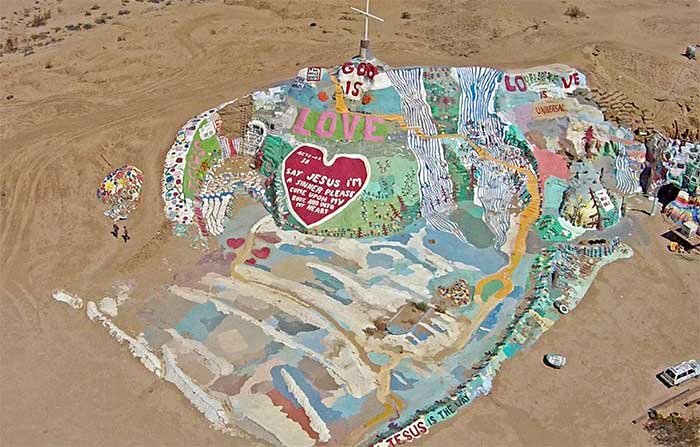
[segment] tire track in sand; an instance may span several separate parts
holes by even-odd
[[[223,17],[221,13],[213,13],[190,20],[177,28],[174,33],[175,38],[189,53],[191,59],[195,59],[204,55],[204,50],[200,49],[192,40],[191,35],[195,30],[211,23],[212,19]]]

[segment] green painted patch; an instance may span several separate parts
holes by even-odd
[[[615,142],[606,141],[603,145],[603,147],[601,151],[600,152],[600,156],[607,156],[614,157],[618,155],[620,151],[619,144]]]
[[[557,212],[563,199],[564,193],[568,187],[565,181],[556,177],[548,177],[545,183],[544,198],[544,208],[552,211]]]
[[[203,180],[207,173],[211,168],[215,161],[221,157],[221,150],[218,139],[215,134],[207,139],[200,138],[200,129],[209,123],[209,119],[204,119],[200,123],[192,141],[192,147],[187,154],[185,168],[185,172],[183,178],[183,193],[186,198],[193,198],[198,194]]]
[[[369,182],[362,195],[335,217],[320,225],[316,229],[319,234],[330,233],[339,233],[345,237],[352,237],[379,236],[393,234],[399,232],[418,217],[420,206],[420,196],[417,183],[414,181],[417,170],[416,159],[398,156],[370,158],[371,174]]]
[[[461,89],[456,81],[450,74],[450,69],[444,68],[434,68],[429,71],[424,73],[423,79],[426,93],[426,100],[430,107],[432,116],[440,134],[456,134],[458,129]]]
[[[572,233],[561,225],[556,216],[550,215],[543,215],[537,220],[536,227],[540,238],[545,241],[556,242],[564,242],[570,240],[572,237]]]
[[[263,144],[263,158],[260,172],[265,176],[268,177],[279,169],[284,159],[293,149],[293,147],[283,139],[277,136],[267,135]]]
[[[468,241],[478,248],[488,248],[493,246],[495,241],[494,234],[488,227],[481,217],[483,214],[483,209],[474,205],[470,202],[467,204],[460,204],[460,206],[455,212],[451,214],[450,219],[459,225]],[[466,205],[467,210],[462,209]]]
[[[538,163],[535,156],[530,147],[527,140],[518,127],[511,124],[508,126],[504,140],[506,141],[506,143],[519,148],[528,160],[531,166],[538,172]]]
[[[455,202],[460,202],[473,199],[473,190],[471,186],[471,171],[466,168],[457,155],[454,150],[450,150],[446,148],[445,154],[448,165],[448,171],[454,187]]]
[[[487,301],[489,298],[491,296],[503,287],[503,283],[499,280],[492,280],[483,287],[481,297],[483,301]]]

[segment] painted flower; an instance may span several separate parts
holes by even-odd
[[[318,96],[318,99],[323,102],[327,101],[329,98],[328,94],[324,91],[320,91],[317,96]]]
[[[365,105],[369,104],[373,99],[370,95],[366,94],[362,97],[362,104]]]

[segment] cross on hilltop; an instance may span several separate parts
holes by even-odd
[[[351,10],[364,16],[365,17],[364,38],[360,42],[360,59],[367,59],[369,46],[369,40],[368,36],[369,26],[369,18],[373,19],[383,23],[384,19],[370,13],[370,0],[366,0],[366,6],[365,10],[361,10],[354,7],[350,7]]]

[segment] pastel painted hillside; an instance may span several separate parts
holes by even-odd
[[[489,390],[501,363],[528,345],[578,304],[601,266],[632,253],[615,232],[625,197],[639,190],[635,172],[644,149],[628,130],[607,122],[591,98],[584,74],[562,64],[508,72],[486,67],[388,67],[379,61],[355,59],[333,68],[302,68],[295,79],[212,108],[182,127],[166,157],[162,186],[166,214],[175,232],[209,253],[147,302],[127,301],[111,316],[89,303],[89,314],[113,329],[131,327],[131,334],[119,332],[148,369],[176,385],[214,426],[279,446],[358,445],[394,446],[415,440]]]

